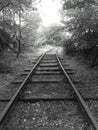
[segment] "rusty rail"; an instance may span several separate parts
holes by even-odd
[[[85,102],[81,95],[80,94],[77,90],[73,82],[65,70],[57,54],[56,53],[56,57],[59,63],[60,67],[62,70],[64,74],[68,80],[68,81],[70,84],[75,94],[77,100],[79,104],[82,109],[83,113],[84,113],[85,117],[89,123],[90,124],[93,126],[94,130],[98,130],[98,122],[96,122],[96,121],[90,110],[88,106]]]
[[[2,123],[9,112],[13,105],[17,100],[19,98],[20,92],[21,94],[27,84],[29,80],[32,75],[32,73],[33,73],[35,69],[38,65],[46,53],[45,53],[42,55],[41,56],[34,66],[24,80],[17,91],[16,92],[8,103],[0,115],[0,125],[2,125]]]

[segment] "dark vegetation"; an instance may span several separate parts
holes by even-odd
[[[66,31],[68,31],[72,33],[72,37],[65,41],[64,45],[66,48],[66,52],[67,54],[72,53],[76,54],[81,55],[85,58],[90,61],[90,64],[93,68],[96,64],[96,62],[98,58],[98,2],[97,4],[95,0],[64,0],[64,4],[63,7],[64,11],[67,11],[67,17],[70,19],[67,21],[63,21],[64,24],[68,26],[66,26]]]
[[[10,41],[12,40],[9,34],[5,31],[1,29],[0,30],[0,51],[1,53],[4,49],[8,49],[6,48],[11,46],[8,44],[12,42]]]

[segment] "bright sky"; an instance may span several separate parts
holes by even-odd
[[[42,25],[45,26],[50,26],[54,24],[59,24],[61,19],[59,12],[60,8],[61,10],[61,6],[60,1],[62,0],[41,0],[40,8],[39,12],[40,10],[40,14],[42,19]]]

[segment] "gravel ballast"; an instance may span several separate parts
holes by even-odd
[[[62,101],[57,102],[53,101],[54,102],[43,102],[29,103],[19,102],[15,109],[14,108],[9,118],[10,120],[7,121],[7,129],[10,130],[16,130],[16,128],[29,130],[33,128],[38,130],[39,126],[40,128],[41,129],[50,128],[54,127],[58,129],[58,127],[61,128],[67,128],[64,130],[85,130],[86,123],[81,112],[77,106],[77,104],[75,101],[74,103],[70,101],[66,102]],[[82,60],[75,57],[63,55],[64,58],[69,66],[68,67],[72,69],[74,72],[73,76],[69,76],[74,80],[81,81],[82,84],[76,84],[76,86],[82,96],[98,96],[98,68],[91,68],[86,65]],[[18,79],[22,78],[22,81],[25,77],[24,76],[20,77],[19,76],[24,70],[28,68],[29,63],[29,67],[34,64],[31,63],[38,57],[38,54],[34,56],[31,52],[27,54],[23,53],[18,60],[12,57],[10,64],[11,68],[10,74],[9,72],[8,74],[8,70],[1,74],[0,79],[1,83],[0,84],[0,98],[7,98],[7,97],[11,98],[14,93],[15,93],[19,86],[18,84],[15,88],[15,86],[9,85],[15,78]],[[62,83],[58,86],[59,85],[54,84],[50,84],[44,85],[42,85],[36,84],[32,85],[32,89],[29,85],[27,89],[24,93],[24,96],[28,96],[30,94],[36,96],[52,96],[56,95],[57,97],[60,93],[60,97],[61,95],[72,96],[68,90],[67,92],[67,85],[65,90]],[[95,100],[91,100],[87,102],[93,114],[96,118],[98,121],[98,102]],[[1,102],[0,111],[2,111],[6,104]],[[36,75],[35,79],[40,79]],[[45,80],[46,79],[48,78],[44,76]],[[56,79],[60,77],[58,76],[57,75]],[[3,63],[3,58],[0,62],[2,61]],[[53,77],[52,75],[51,80]],[[11,56],[11,54],[8,55]],[[40,78],[43,79],[43,77]]]
[[[15,109],[13,113],[13,110],[10,116],[8,121],[7,122],[7,127],[9,130],[13,130],[17,128],[18,129],[22,129],[26,130],[38,128],[42,129],[43,128],[54,128],[52,127],[59,128],[65,128],[65,130],[69,129],[70,128],[72,130],[82,130],[84,126],[86,126],[87,125],[81,113],[81,112],[77,106],[77,103],[69,102],[64,102],[58,101],[60,102],[39,102],[31,104],[32,103],[23,103],[25,102],[18,103],[18,104]]]

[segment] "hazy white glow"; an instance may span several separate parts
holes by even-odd
[[[40,13],[42,20],[42,25],[45,26],[49,26],[53,24],[57,24],[60,23],[61,18],[60,17],[59,11],[61,7],[60,0],[42,0],[41,2]]]
[[[67,38],[71,38],[72,34],[73,33],[66,32],[66,36]]]
[[[64,21],[67,22],[71,20],[72,19],[74,18],[72,17],[70,17],[66,16],[65,18],[64,16]]]

